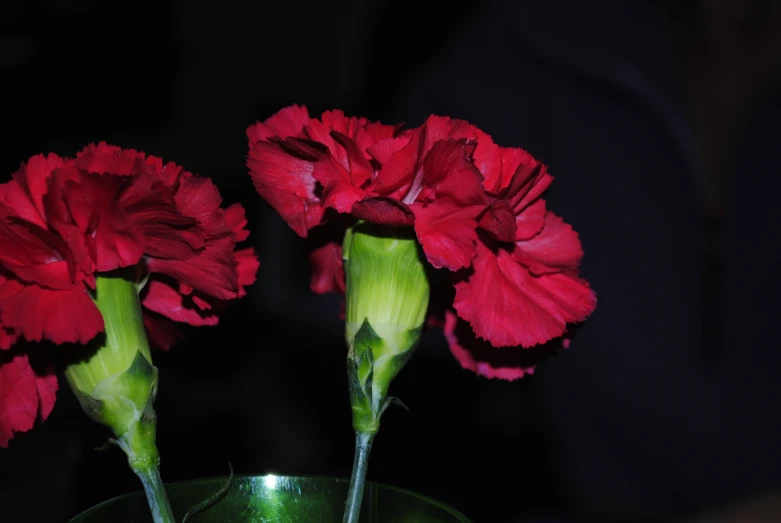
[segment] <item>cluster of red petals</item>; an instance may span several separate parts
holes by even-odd
[[[179,337],[171,320],[196,325],[213,325],[226,301],[243,296],[245,286],[252,284],[259,264],[252,249],[237,250],[235,245],[248,237],[243,209],[239,204],[223,209],[219,192],[209,179],[195,176],[172,163],[164,164],[160,158],[102,143],[88,146],[74,158],[61,158],[53,154],[33,156],[8,182],[0,185],[0,349],[8,349],[17,336],[30,341],[48,340],[55,343],[86,343],[104,329],[102,317],[89,295],[97,274],[133,266],[148,280],[141,295],[150,343],[167,349]],[[33,370],[24,354],[0,362],[0,447],[5,445],[14,432],[28,430],[37,417],[45,418],[51,408],[57,378]]]
[[[488,135],[465,121],[431,115],[421,127],[407,130],[345,115],[340,111],[330,111],[311,119],[305,107],[291,106],[248,128],[248,168],[257,191],[302,238],[316,233],[337,213],[379,224],[413,227],[428,261],[436,268],[450,271],[456,295],[443,325],[452,351],[462,366],[490,378],[517,379],[534,367],[527,359],[508,358],[508,346],[529,350],[566,335],[568,325],[584,321],[596,307],[596,296],[577,270],[583,254],[577,232],[547,208],[542,196],[553,180],[545,166],[522,149],[498,147]],[[339,239],[318,245],[312,253],[313,270],[312,287],[316,292],[345,291]],[[463,321],[471,327],[464,336]]]

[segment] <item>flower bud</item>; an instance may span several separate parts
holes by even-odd
[[[360,433],[374,434],[379,428],[379,418],[388,404],[387,394],[390,383],[411,356],[419,340],[428,307],[430,290],[426,266],[412,229],[382,226],[360,222],[347,231],[343,247],[344,264],[346,275],[346,340],[349,346],[348,367],[354,427]]]
[[[93,300],[103,317],[105,334],[94,340],[88,357],[69,365],[64,371],[69,383],[89,417],[111,429],[117,439],[116,443],[126,452],[131,466],[134,470],[155,467],[159,459],[155,445],[156,416],[152,407],[157,391],[157,369],[153,366],[145,330],[136,280],[128,277],[128,270],[96,275],[96,286]]]

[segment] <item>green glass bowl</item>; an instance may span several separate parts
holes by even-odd
[[[187,523],[341,523],[349,482],[343,479],[310,477],[291,477],[267,475],[263,476],[235,476],[229,492],[217,502],[189,519]],[[471,523],[468,519],[453,509],[431,499],[403,489],[374,483],[366,483],[360,523]],[[144,492],[139,491],[111,499],[90,509],[73,519],[69,523],[152,523]],[[165,485],[176,520],[180,521],[191,508],[219,491],[225,484],[227,478],[207,478]]]

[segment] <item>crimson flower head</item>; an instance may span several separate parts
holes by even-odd
[[[535,355],[547,343],[563,339],[571,325],[584,321],[596,307],[596,296],[578,270],[583,253],[576,231],[548,209],[542,196],[553,180],[546,167],[523,149],[499,147],[487,133],[464,121],[431,115],[421,127],[407,130],[345,115],[339,111],[329,111],[311,119],[305,107],[291,106],[250,127],[248,166],[256,189],[298,235],[319,240],[311,255],[313,267],[312,289],[317,292],[344,292],[345,286],[340,234],[330,235],[332,228],[360,222],[412,229],[428,263],[447,275],[444,295],[451,295],[444,314],[431,319],[443,327],[452,352],[463,367],[490,378],[517,379],[532,370]],[[438,313],[432,305],[430,315]]]
[[[214,325],[225,302],[245,295],[244,287],[253,283],[259,262],[251,249],[237,250],[236,245],[247,238],[245,212],[238,204],[223,209],[219,192],[209,179],[196,176],[176,165],[142,153],[101,143],[84,148],[75,158],[61,158],[54,154],[32,156],[8,182],[0,185],[0,349],[8,349],[17,336],[32,341],[48,340],[55,343],[86,343],[104,330],[104,318],[95,300],[96,278],[124,269],[138,275],[144,323],[151,344],[167,348],[179,337],[170,320],[196,325]],[[6,446],[14,432],[28,430],[36,418],[45,418],[54,400],[41,394],[35,399],[36,383],[51,383],[52,377],[39,370],[31,371],[24,354],[4,358],[0,351],[0,446]]]

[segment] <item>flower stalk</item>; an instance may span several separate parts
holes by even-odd
[[[93,300],[103,317],[105,334],[92,342],[95,349],[87,358],[69,365],[64,372],[70,385],[88,416],[111,429],[116,439],[110,440],[125,452],[130,467],[142,482],[155,523],[174,523],[174,518],[159,474],[160,460],[155,441],[156,431],[156,415],[152,406],[157,393],[158,373],[152,363],[149,345],[144,327],[139,294],[140,287],[135,267],[97,275]]]
[[[347,231],[343,246],[343,254],[346,277],[346,340],[349,348],[347,362],[348,377],[353,423],[356,434],[355,458],[344,518],[344,523],[358,523],[371,445],[380,427],[381,415],[394,399],[388,395],[391,382],[411,357],[419,341],[428,306],[430,290],[427,269],[412,229],[388,227],[360,222]]]
[[[359,523],[361,505],[370,452],[374,437],[374,435],[364,433],[356,432],[355,455],[345,514],[344,519],[344,523]]]

